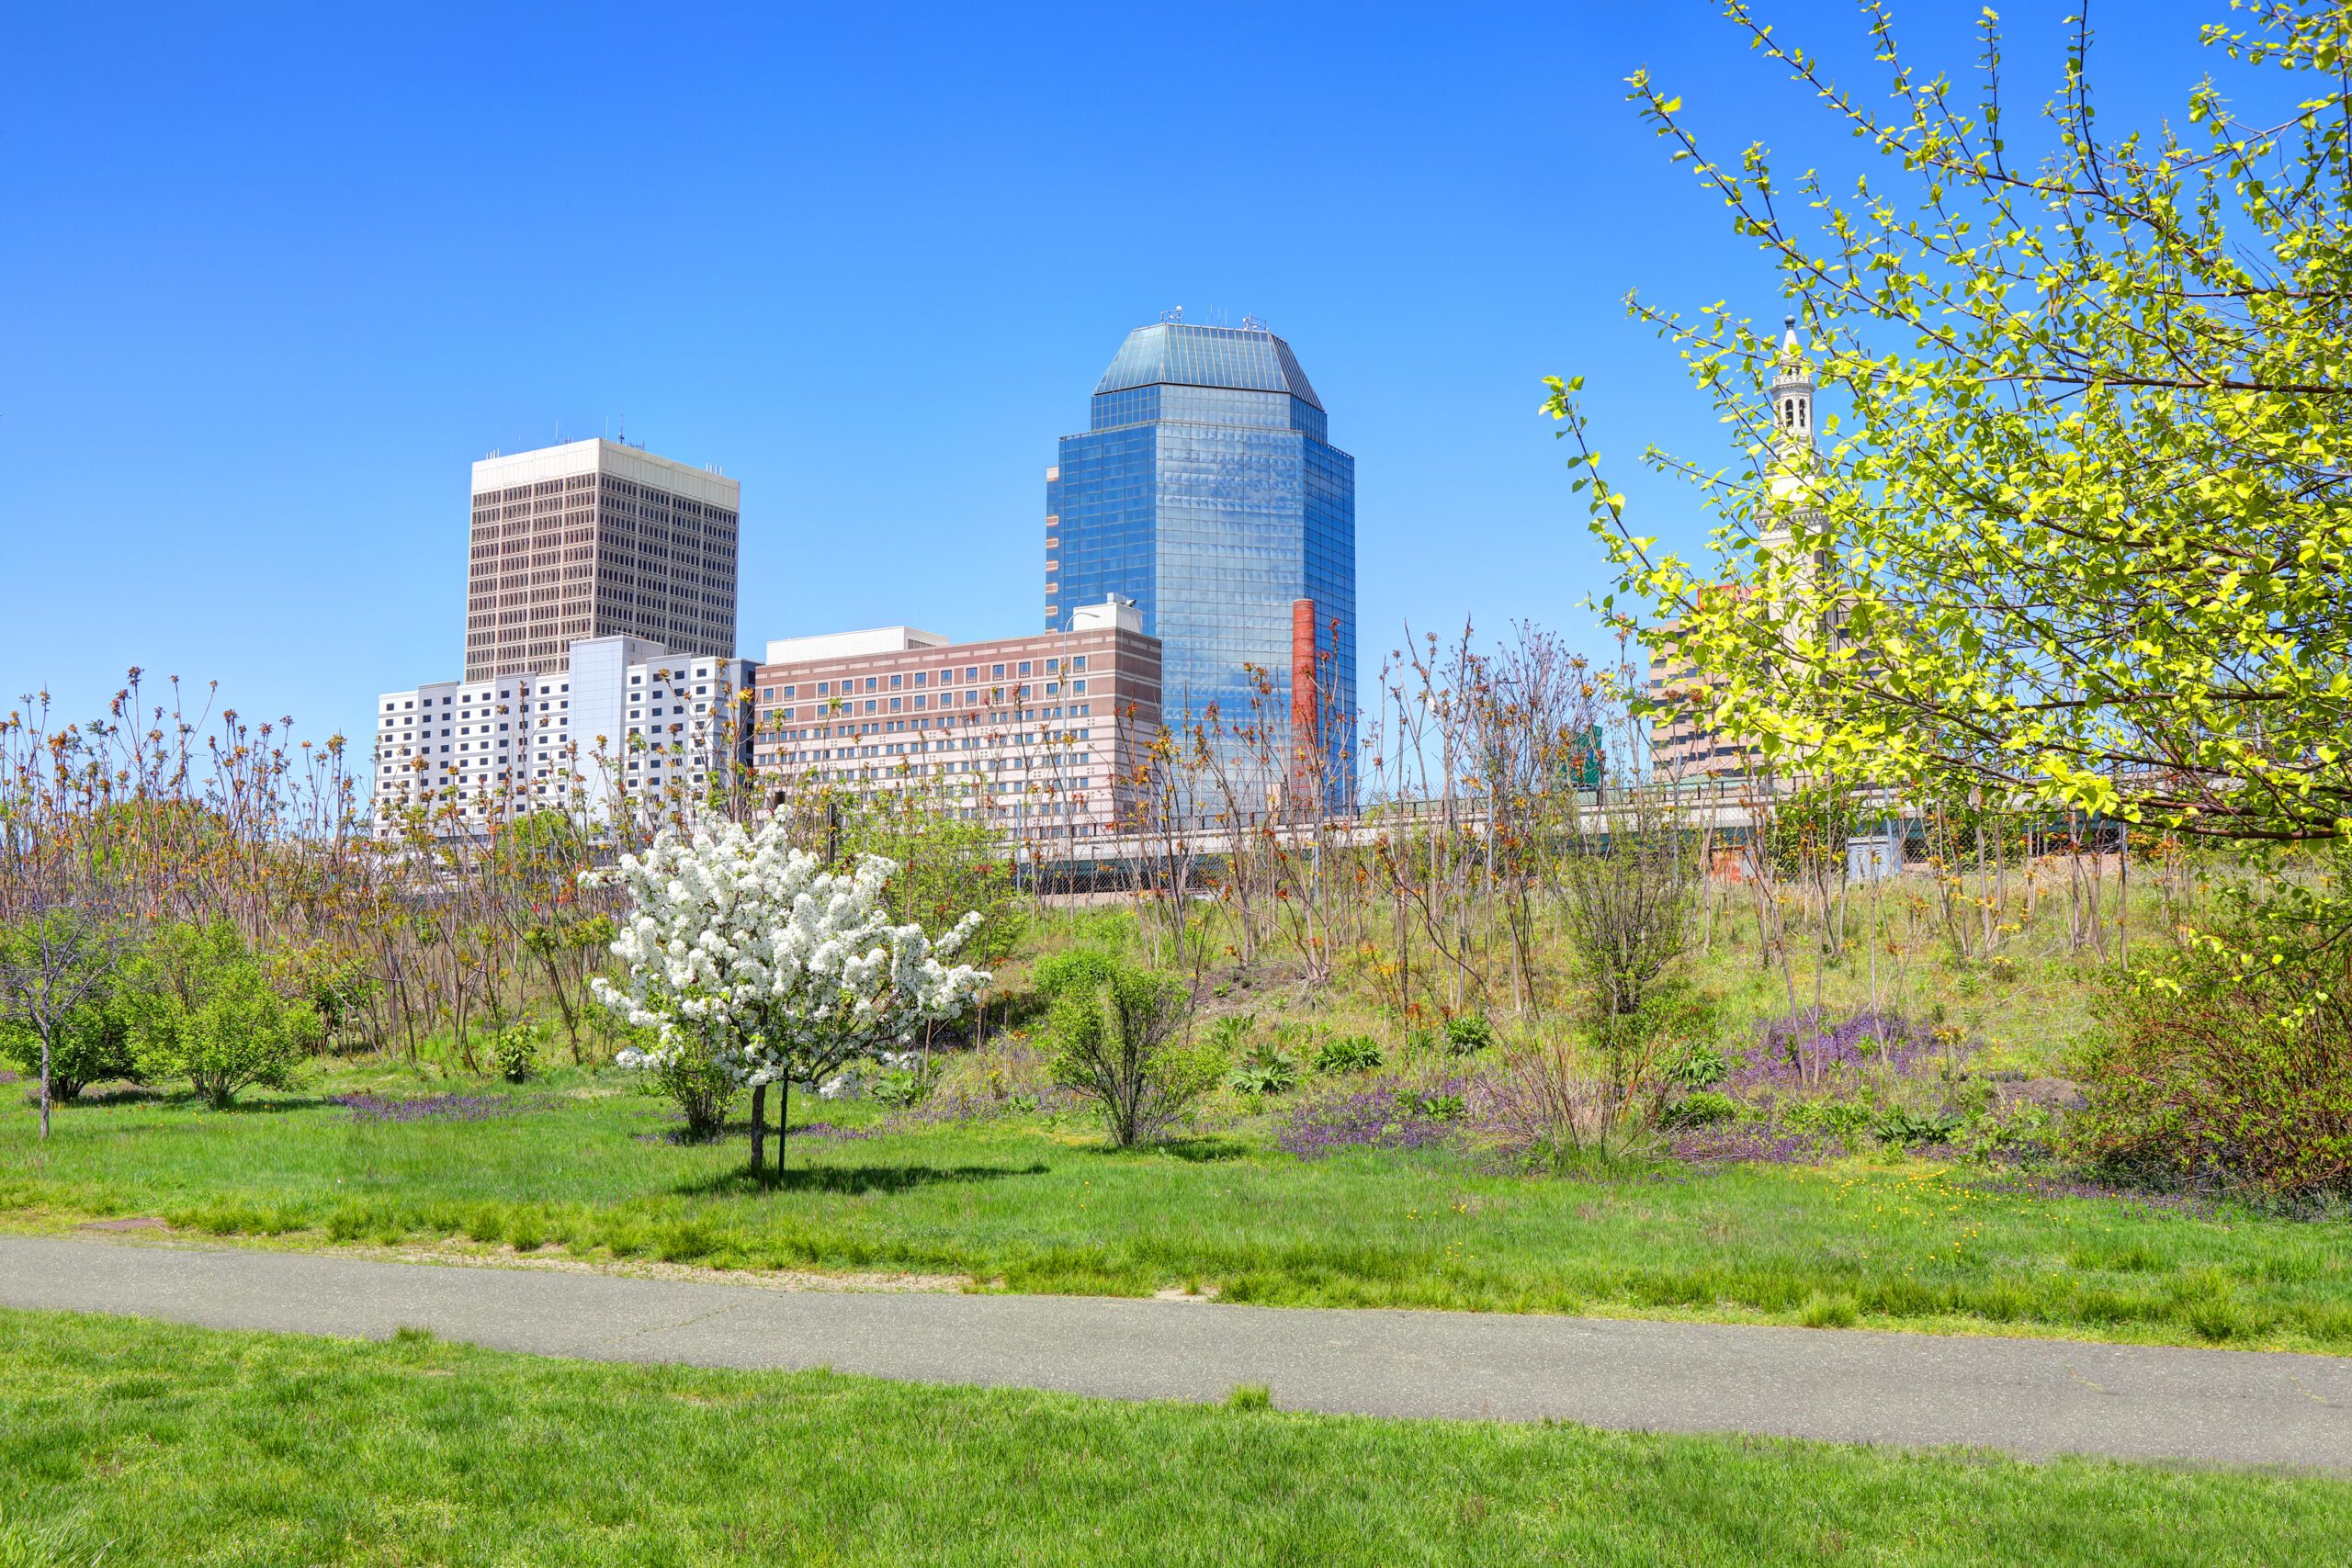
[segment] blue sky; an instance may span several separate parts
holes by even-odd
[[[1626,290],[1682,309],[1723,298],[1777,319],[1772,276],[1623,102],[1623,77],[1647,62],[1724,152],[1760,138],[1794,164],[1847,157],[1847,143],[1698,2],[1517,7],[28,7],[15,18],[0,71],[0,525],[11,582],[0,625],[0,706],[45,686],[70,716],[96,711],[130,665],[220,684],[241,710],[364,735],[375,694],[460,669],[468,463],[486,453],[612,430],[743,481],[741,653],[774,637],[906,621],[964,638],[1028,631],[1041,615],[1043,473],[1126,330],[1180,304],[1194,321],[1261,316],[1293,344],[1356,462],[1364,683],[1402,628],[1531,619],[1594,641],[1580,604],[1603,580],[1539,400],[1544,373],[1583,373],[1604,448],[1629,459],[1648,440],[1713,456],[1716,430],[1666,348],[1623,313]],[[2109,11],[2100,58],[2114,120],[2174,109],[2205,63],[2194,26],[2221,5],[2139,0]],[[2017,107],[2046,96],[2064,5],[2007,6]],[[1851,5],[1790,2],[1770,9],[1860,81]],[[1921,54],[1964,72],[1974,4],[1904,5]],[[1644,532],[1693,541],[1704,532],[1687,494],[1620,466]]]

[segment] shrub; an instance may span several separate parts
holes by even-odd
[[[877,1103],[896,1108],[903,1108],[919,1104],[928,1097],[931,1087],[918,1067],[887,1069],[875,1074],[865,1086],[867,1095]]]
[[[1778,1118],[1793,1130],[1849,1139],[1871,1129],[1880,1119],[1880,1112],[1873,1107],[1861,1101],[1832,1098],[1822,1098],[1788,1100],[1778,1108]]]
[[[1098,992],[1120,968],[1118,960],[1108,952],[1080,946],[1039,959],[1031,975],[1032,987],[1049,1006],[1068,994]]]
[[[1682,957],[1703,868],[1671,811],[1645,796],[1636,795],[1611,804],[1580,823],[1572,841],[1550,863],[1561,892],[1566,934],[1588,990],[1588,1005],[1600,1023],[1597,1042],[1605,1055],[1625,1055],[1656,1041],[1654,1032],[1621,1021],[1642,1012],[1645,999]],[[1623,1079],[1639,1074],[1612,1067],[1611,1077]]]
[[[1433,1091],[1411,1091],[1399,1094],[1397,1101],[1399,1108],[1408,1115],[1431,1122],[1451,1122],[1462,1120],[1466,1112],[1466,1098],[1459,1093]]]
[[[291,1088],[305,1054],[320,1039],[316,1016],[306,1002],[290,1002],[275,990],[261,962],[248,950],[235,928],[223,919],[208,925],[176,924],[162,927],[129,966],[124,992],[134,1054],[141,1072],[153,1079],[184,1078],[211,1107],[225,1108],[244,1087]]]
[[[1465,1055],[1492,1046],[1498,1042],[1496,1032],[1487,1019],[1477,1014],[1464,1014],[1447,1020],[1443,1025],[1448,1049],[1455,1055]]]
[[[2079,1049],[2075,1070],[2088,1101],[2064,1128],[2072,1149],[2100,1163],[2144,1177],[2239,1189],[2270,1200],[2301,1201],[2352,1192],[2352,1004],[2328,958],[2233,950],[2267,946],[2241,935],[2228,944],[2193,944],[2109,983],[2096,1010],[2106,1030]]]
[[[1282,1094],[1296,1087],[1300,1077],[1296,1058],[1281,1043],[1264,1043],[1258,1046],[1227,1076],[1227,1086],[1238,1092],[1260,1095]]]
[[[720,1134],[737,1086],[733,1076],[705,1042],[680,1034],[673,1047],[655,1055],[650,1048],[661,1043],[654,1030],[631,1030],[631,1042],[646,1049],[646,1064],[636,1078],[646,1093],[673,1100],[684,1117],[684,1139],[696,1143],[711,1141]]]
[[[1367,1035],[1352,1034],[1337,1037],[1324,1043],[1315,1055],[1314,1064],[1317,1072],[1329,1076],[1367,1071],[1379,1067],[1383,1062],[1383,1054],[1377,1043]]]
[[[1964,1124],[1963,1117],[1950,1111],[1923,1111],[1897,1106],[1883,1111],[1870,1126],[1871,1133],[1882,1143],[1902,1147],[1950,1142]]]
[[[1209,1039],[1231,1057],[1238,1057],[1250,1048],[1255,1038],[1257,1021],[1255,1013],[1227,1014],[1213,1021],[1208,1029]]]
[[[541,1043],[540,1031],[537,1025],[526,1021],[518,1021],[495,1032],[492,1042],[492,1054],[500,1075],[509,1082],[521,1084],[533,1077],[538,1066]]]
[[[1695,1040],[1685,1044],[1668,1063],[1664,1075],[1668,1083],[1688,1090],[1710,1089],[1724,1081],[1730,1070],[1730,1063],[1721,1049],[1711,1040]]]
[[[102,987],[70,1010],[52,1039],[50,1068],[51,1099],[71,1101],[86,1086],[117,1079],[136,1078],[140,1074],[131,1050],[127,1013],[122,1001],[111,987]],[[0,1021],[0,1056],[15,1063],[28,1077],[38,1077],[42,1045],[38,1032],[18,1019]]]
[[[1698,1089],[1685,1094],[1668,1103],[1659,1114],[1659,1125],[1670,1129],[1693,1128],[1735,1121],[1740,1112],[1738,1103],[1726,1095],[1708,1089]]]
[[[1095,986],[1069,985],[1059,995],[1049,1021],[1050,1068],[1056,1080],[1099,1105],[1114,1145],[1128,1147],[1160,1135],[1220,1079],[1226,1058],[1212,1039],[1194,1045],[1178,1037],[1191,998],[1176,977],[1111,962],[1107,975]]]
[[[1492,1087],[1488,1117],[1500,1142],[1510,1150],[1558,1166],[1566,1164],[1587,1149],[1604,1150],[1626,1107],[1610,1092],[1601,1066],[1580,1041],[1566,1035],[1556,1035],[1514,1045],[1505,1057],[1504,1070]]]

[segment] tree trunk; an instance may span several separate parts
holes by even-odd
[[[51,1134],[51,1032],[44,1027],[41,1037],[40,1082],[40,1138],[45,1141]]]
[[[766,1086],[763,1084],[754,1086],[750,1107],[750,1169],[755,1179],[763,1173],[764,1159],[764,1108]]]
[[[777,1156],[776,1165],[779,1179],[784,1175],[786,1162],[786,1144],[789,1098],[789,1079],[778,1079]]]

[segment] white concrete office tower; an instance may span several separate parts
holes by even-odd
[[[645,638],[615,636],[577,640],[568,648],[570,668],[544,673],[518,672],[431,684],[379,695],[373,821],[379,837],[398,838],[418,829],[442,839],[477,836],[531,810],[558,808],[592,822],[616,812],[653,808],[679,790],[698,795],[723,771],[751,762],[752,660],[678,654]]]
[[[613,441],[590,439],[511,455],[494,455],[473,464],[465,679],[477,683],[505,671],[562,671],[574,641],[621,635],[646,639],[679,655],[728,658],[735,649],[740,481]]]

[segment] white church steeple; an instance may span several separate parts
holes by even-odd
[[[1797,335],[1794,315],[1784,317],[1784,337],[1770,388],[1776,425],[1783,451],[1811,450],[1814,438],[1813,407],[1815,387],[1812,367]]]

